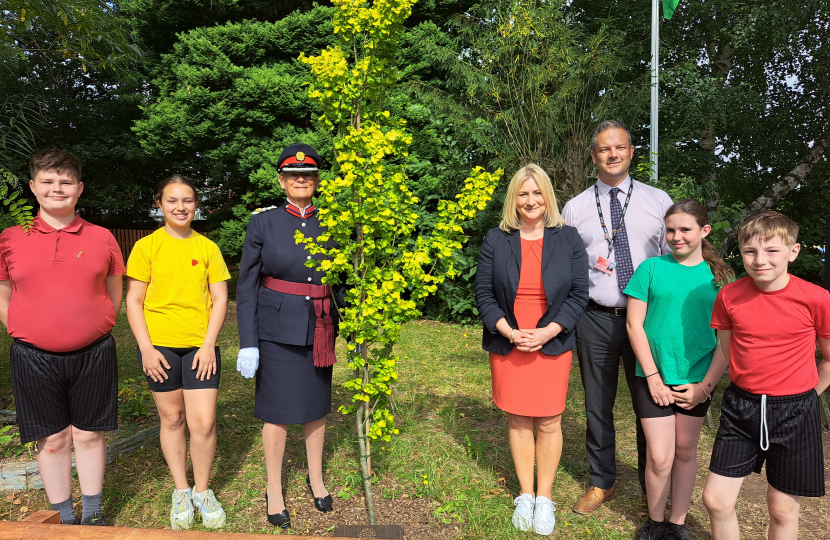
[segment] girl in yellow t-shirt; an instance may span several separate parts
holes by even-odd
[[[154,203],[163,211],[165,222],[163,227],[137,242],[130,255],[127,267],[127,316],[138,346],[138,357],[155,399],[161,421],[160,438],[162,450],[176,486],[172,496],[171,525],[173,529],[189,529],[199,511],[206,527],[215,528],[224,526],[226,514],[208,484],[216,449],[216,406],[221,368],[219,347],[215,345],[226,314],[228,301],[227,282],[230,276],[217,245],[190,228],[199,202],[198,194],[190,179],[176,174],[159,183]],[[186,473],[187,443],[184,427],[185,421],[191,434],[190,449],[195,484],[191,490]]]

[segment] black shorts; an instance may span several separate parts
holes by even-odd
[[[93,343],[76,351],[56,353],[44,350],[18,339],[11,345],[10,358],[20,434],[22,443],[36,441],[60,432],[71,425],[85,431],[109,431],[117,429],[117,361],[115,340],[109,332]]]
[[[173,348],[154,346],[165,358],[170,366],[171,370],[166,370],[168,378],[162,382],[155,382],[151,377],[146,376],[150,389],[154,392],[167,392],[182,389],[188,390],[203,389],[218,389],[220,380],[221,368],[220,350],[218,345],[215,350],[217,369],[216,374],[211,374],[210,379],[201,380],[196,377],[198,370],[191,369],[194,357],[199,347]],[[138,349],[138,358],[139,366],[142,366],[142,353]]]
[[[667,406],[661,406],[655,403],[651,395],[646,378],[637,376],[635,381],[634,394],[635,410],[641,419],[646,418],[658,418],[672,416],[676,414],[700,418],[705,417],[712,401],[708,399],[689,410],[683,408],[676,404],[672,404]],[[673,390],[676,388],[672,385],[666,385]]]
[[[725,391],[722,402],[720,424],[714,444],[709,468],[711,472],[727,477],[742,478],[753,472],[760,473],[765,460],[768,483],[777,490],[791,495],[817,497],[825,495],[823,453],[817,393],[812,389],[800,394],[785,396],[767,396],[765,409],[766,425],[764,436],[764,446],[768,442],[768,448],[764,450],[761,443],[762,396],[749,393],[732,384]]]

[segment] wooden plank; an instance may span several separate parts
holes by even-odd
[[[111,463],[118,456],[143,446],[149,442],[159,437],[160,426],[158,424],[144,429],[127,438],[116,441],[107,445],[107,463]]]
[[[51,510],[39,510],[23,519],[24,522],[29,522],[53,524],[60,524],[60,512]]]
[[[127,230],[125,235],[124,252],[124,258],[125,264],[128,259],[131,252],[135,244],[135,231],[131,230]]]
[[[111,232],[115,238],[118,245],[122,253],[125,263],[128,259],[131,252],[137,242],[142,238],[151,234],[155,230],[145,229],[110,229]]]
[[[403,531],[403,527],[399,525],[337,525],[334,530],[335,535],[351,538],[371,538],[391,540],[403,540],[404,536]]]
[[[16,491],[23,491],[28,489],[28,478],[24,475],[10,475],[8,476],[3,476],[0,480],[0,489]]]
[[[0,409],[0,423],[9,424],[15,424],[17,421],[16,413],[17,412],[5,409]]]
[[[122,242],[118,245],[120,245],[122,250],[122,254],[125,264],[128,259],[129,254],[131,251],[131,247],[129,244],[129,230],[122,230],[121,232]]]
[[[274,534],[259,534],[198,531],[175,531],[167,529],[148,529],[117,527],[108,527],[21,522],[5,522],[0,522],[0,538],[7,539],[44,540],[128,540],[132,539],[153,540],[273,540]],[[354,540],[340,537],[297,536],[290,535],[291,540]]]
[[[32,461],[7,463],[0,465],[0,489],[11,490],[18,490],[39,489],[43,488],[42,480],[38,473],[38,469],[36,460],[30,460]]]

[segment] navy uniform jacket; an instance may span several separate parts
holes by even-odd
[[[544,232],[542,267],[542,279],[548,305],[548,309],[537,324],[537,328],[545,327],[555,321],[564,327],[563,331],[545,344],[541,349],[542,353],[553,356],[572,350],[575,344],[573,331],[588,302],[588,261],[583,242],[575,228],[565,225],[560,228],[546,228]],[[507,355],[514,346],[494,328],[498,320],[504,316],[512,328],[519,328],[513,311],[519,284],[522,259],[521,239],[519,231],[505,232],[497,227],[488,231],[481,249],[476,276],[475,291],[476,304],[484,326],[482,347],[487,351]]]
[[[252,216],[247,228],[240,267],[239,281],[237,287],[237,312],[240,348],[259,347],[259,340],[271,341],[284,344],[305,346],[313,344],[316,318],[312,300],[305,297],[276,292],[261,285],[262,277],[267,276],[293,282],[321,285],[325,272],[306,267],[304,263],[309,259],[323,259],[322,255],[310,255],[303,244],[297,245],[294,239],[295,231],[301,231],[304,235],[315,239],[325,230],[320,225],[316,212],[310,218],[297,217],[287,212],[285,202],[281,207],[265,210]],[[332,301],[331,314],[336,333],[338,323],[337,312]],[[341,303],[344,289],[339,286],[334,289]]]

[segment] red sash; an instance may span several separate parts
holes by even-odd
[[[330,367],[337,361],[334,351],[335,339],[333,324],[330,314],[331,300],[331,288],[327,285],[317,285],[284,281],[267,276],[262,279],[262,285],[277,292],[299,296],[305,296],[314,300],[314,308],[316,317],[313,350],[314,366],[319,367]]]

